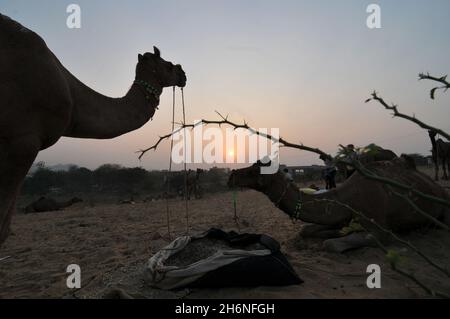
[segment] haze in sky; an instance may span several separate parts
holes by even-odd
[[[398,103],[401,110],[443,129],[450,130],[450,95],[440,93],[435,101],[429,100],[430,83],[417,81],[418,72],[428,72],[438,76],[450,73],[450,28],[449,24],[450,2],[445,0],[424,1],[377,1],[381,8],[382,29],[368,29],[366,7],[373,1],[265,1],[205,0],[171,1],[55,0],[30,1],[26,0],[0,0],[0,11],[38,33],[66,67],[83,82],[100,93],[111,96],[123,96],[132,84],[138,53],[152,51],[153,45],[158,45],[165,59],[182,65],[188,76],[188,83],[185,90],[188,122],[203,118],[216,119],[215,109],[228,115],[237,122],[247,121],[255,128],[280,128],[280,135],[290,141],[319,147],[327,152],[336,153],[338,144],[366,145],[376,143],[399,154],[416,152],[428,155],[431,147],[426,132],[409,122],[393,118],[377,104],[363,102],[375,88],[387,101]],[[161,98],[161,105],[153,120],[139,130],[112,140],[102,141],[63,138],[54,146],[40,153],[37,161],[45,161],[48,165],[70,163],[93,168],[105,163],[116,163],[126,166],[141,166],[148,169],[163,169],[168,167],[169,143],[165,143],[155,152],[148,155],[140,162],[134,152],[155,142],[158,136],[170,132],[171,118],[171,89],[166,89]],[[320,162],[317,155],[284,148],[281,152],[281,162],[293,165],[307,165]],[[82,29],[68,29],[66,7],[72,3],[81,5]],[[178,110],[176,120],[182,119]]]

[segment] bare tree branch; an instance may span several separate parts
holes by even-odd
[[[377,175],[363,166],[358,161],[353,161],[339,160],[339,162],[343,163],[350,166],[354,167],[360,174],[369,179],[401,189],[407,191],[424,199],[432,201],[441,204],[445,206],[450,207],[450,202],[444,199],[435,196],[429,195],[415,189],[412,185],[408,185],[404,184],[392,179]]]
[[[447,75],[440,77],[440,78],[432,76],[428,73],[427,74],[421,73],[419,75],[419,80],[429,80],[444,84],[442,85],[444,86],[433,87],[435,88],[431,89],[430,94],[431,99],[435,100],[435,92],[438,90],[444,90],[444,92],[448,90],[450,88],[450,84],[447,80]]]
[[[175,130],[174,132],[167,134],[163,136],[160,136],[158,141],[151,147],[144,150],[140,150],[135,153],[140,153],[139,158],[140,161],[145,154],[146,153],[152,150],[156,151],[157,148],[162,141],[169,138],[174,134],[180,130]]]
[[[221,119],[219,120],[207,120],[203,119],[193,124],[179,123],[180,127],[173,132],[160,137],[156,144],[146,149],[141,150],[136,153],[140,153],[139,158],[140,160],[149,150],[156,150],[159,145],[163,140],[168,138],[186,128],[194,128],[199,125],[203,124],[208,125],[219,125],[220,128],[223,125],[228,125],[232,127],[236,130],[239,129],[243,129],[247,130],[251,133],[256,135],[261,136],[275,143],[278,143],[282,146],[306,151],[310,152],[315,153],[327,159],[332,159],[333,157],[318,148],[311,147],[301,144],[297,144],[289,142],[280,137],[281,138],[276,138],[269,134],[264,133],[257,130],[249,126],[245,120],[243,124],[239,124],[228,120],[228,116],[224,116],[216,111]]]
[[[444,137],[448,140],[450,141],[450,134],[449,134],[442,130],[438,128],[429,125],[416,118],[415,116],[410,116],[406,114],[402,113],[398,111],[398,106],[394,104],[388,105],[390,104],[386,103],[384,99],[378,96],[377,92],[374,91],[371,96],[373,96],[365,101],[367,103],[373,100],[379,102],[384,108],[393,112],[393,116],[395,117],[399,117],[410,121],[416,124],[422,128],[428,130],[430,130]]]
[[[429,214],[424,211],[413,202],[410,197],[405,194],[402,194],[398,192],[393,190],[391,186],[390,188],[391,192],[396,196],[401,198],[407,202],[414,210],[423,216],[428,219],[441,228],[449,232],[450,232],[450,227],[433,217]]]

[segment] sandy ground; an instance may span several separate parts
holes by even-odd
[[[63,211],[28,215],[15,215],[12,227],[13,233],[0,250],[0,298],[101,298],[112,288],[120,288],[137,297],[156,298],[420,298],[430,296],[416,284],[391,270],[382,252],[375,248],[366,248],[339,255],[322,251],[319,242],[301,240],[297,235],[302,223],[294,223],[262,194],[252,191],[238,192],[239,231],[243,232],[264,233],[273,237],[281,243],[283,251],[299,275],[305,282],[295,286],[243,288],[201,289],[173,291],[163,291],[150,288],[144,285],[141,272],[147,259],[169,242],[167,230],[165,202],[161,201],[146,204],[124,205],[101,205],[92,207],[82,203]],[[203,199],[189,202],[191,233],[204,231],[212,227],[237,230],[237,225],[233,219],[232,192],[210,195]],[[435,261],[450,269],[450,235],[437,229],[412,233],[406,238],[419,247]],[[411,251],[403,249],[402,253],[407,257],[403,264],[404,269],[415,272],[416,276],[433,288],[450,294],[450,284],[449,279],[431,267]],[[175,200],[171,202],[172,237],[184,234],[186,226],[183,201]],[[66,288],[66,266],[74,263],[80,265],[82,273],[82,288],[76,291]],[[366,285],[366,267],[373,263],[380,264],[382,272],[382,289],[368,289]]]

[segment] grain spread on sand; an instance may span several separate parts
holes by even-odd
[[[230,246],[226,241],[218,239],[206,238],[202,238],[200,239],[196,239],[191,242],[182,250],[171,256],[166,260],[165,264],[168,266],[172,266],[183,267],[187,266],[214,255],[217,251],[222,250],[242,249],[243,250],[259,250],[266,249],[264,246],[258,243],[245,246]]]

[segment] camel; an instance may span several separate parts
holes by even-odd
[[[158,105],[163,88],[175,86],[184,87],[186,83],[186,76],[181,66],[173,64],[161,58],[160,50],[154,46],[154,53],[139,54],[134,81],[125,96],[120,98],[111,98],[98,93],[81,82],[65,68],[47,46],[45,42],[40,36],[8,17],[0,14],[0,148],[0,245],[6,239],[20,188],[26,175],[39,152],[55,144],[62,136],[79,138],[110,139],[140,128],[152,118]]]
[[[309,195],[300,191],[295,184],[286,181],[281,171],[271,175],[260,175],[261,162],[257,162],[250,167],[232,171],[228,183],[229,187],[239,186],[253,189],[263,193],[284,212],[289,215],[310,224],[303,227],[301,235],[307,237],[325,238],[323,245],[325,249],[336,252],[342,252],[364,246],[374,246],[374,238],[363,232],[353,233],[343,237],[343,228],[350,225],[354,221],[352,212],[343,206],[334,204],[336,201],[345,204],[362,213],[382,226],[390,230],[398,232],[407,231],[430,225],[430,221],[418,213],[405,201],[391,192],[386,185],[366,178],[357,172],[335,189],[324,192]],[[381,161],[369,163],[365,166],[380,176],[392,178],[405,184],[412,185],[420,191],[424,193],[446,199],[450,197],[443,188],[427,176],[416,170],[413,162],[404,156],[388,161]],[[412,198],[416,205],[436,218],[441,219],[450,224],[450,213],[446,207],[418,198]],[[376,230],[371,223],[361,219],[360,225],[371,232]]]
[[[432,145],[432,155],[433,161],[435,165],[435,180],[438,181],[439,179],[439,159],[442,164],[443,175],[441,179],[448,180],[448,177],[446,167],[446,163],[450,174],[450,142],[445,142],[441,139],[436,140],[436,132],[432,131],[428,131],[429,135]]]
[[[56,211],[62,210],[73,205],[73,204],[84,201],[82,199],[75,197],[67,201],[63,202],[59,202],[51,198],[41,197],[41,198],[27,206],[25,209],[25,214],[32,213],[36,213]]]

